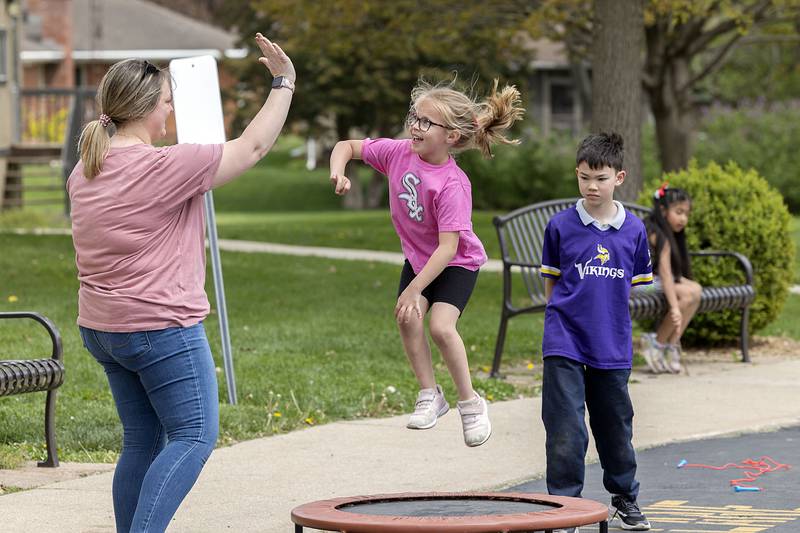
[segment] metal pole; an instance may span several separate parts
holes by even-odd
[[[20,4],[17,2],[12,2],[9,6],[9,12],[11,23],[10,41],[11,55],[11,62],[9,74],[12,109],[13,109],[12,144],[21,142],[21,106],[20,89],[22,81],[22,70],[20,58],[21,23],[22,17]]]
[[[177,136],[180,143],[216,144],[225,142],[225,133],[216,61],[211,55],[171,60],[170,71],[175,82],[173,91]],[[209,247],[212,264],[218,315],[229,403],[233,405],[237,403],[235,381],[221,263],[218,242],[213,196],[210,190],[204,195],[204,201]]]
[[[215,290],[225,371],[229,404],[237,405],[237,397],[232,357],[230,337],[227,316],[227,311],[220,255],[219,250],[212,190],[209,190],[204,196],[207,230]]]

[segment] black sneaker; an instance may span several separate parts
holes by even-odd
[[[619,495],[612,496],[611,505],[609,509],[609,523],[617,516],[620,521],[620,527],[625,530],[630,530],[643,531],[650,530],[650,524],[640,509],[636,501],[630,501]]]

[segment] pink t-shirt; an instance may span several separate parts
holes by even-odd
[[[455,255],[447,266],[458,266],[474,271],[487,261],[487,257],[482,243],[472,230],[471,214],[472,208],[471,185],[467,176],[457,165],[451,156],[445,164],[436,165],[425,162],[412,150],[410,140],[378,139],[365,139],[362,148],[362,160],[388,177],[391,218],[401,242],[402,249],[414,272],[419,274],[439,244],[438,232],[459,232],[459,244]]]
[[[145,331],[197,324],[208,315],[209,303],[204,289],[205,277],[204,219],[202,194],[209,190],[222,156],[222,145],[180,144],[161,148],[141,144],[128,147],[112,148],[105,159],[101,173],[89,181],[83,174],[83,164],[79,162],[68,179],[67,188],[71,203],[72,233],[80,285],[78,295],[78,325],[97,330],[115,332]]]

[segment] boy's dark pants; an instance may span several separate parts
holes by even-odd
[[[565,357],[549,356],[544,358],[542,402],[542,417],[546,431],[546,477],[548,492],[553,495],[580,497],[584,485],[585,457],[589,441],[585,420],[584,404],[588,407],[590,423],[603,472],[604,487],[612,494],[619,494],[635,502],[640,484],[635,480],[636,466],[635,452],[632,445],[632,428],[633,410],[627,387],[630,369],[614,370],[595,369]]]

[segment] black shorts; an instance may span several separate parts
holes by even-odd
[[[426,298],[430,306],[437,302],[447,303],[457,307],[462,314],[475,286],[480,271],[472,271],[462,267],[449,266],[422,291],[422,295]],[[416,276],[408,260],[406,260],[401,275],[398,296],[406,289]]]

